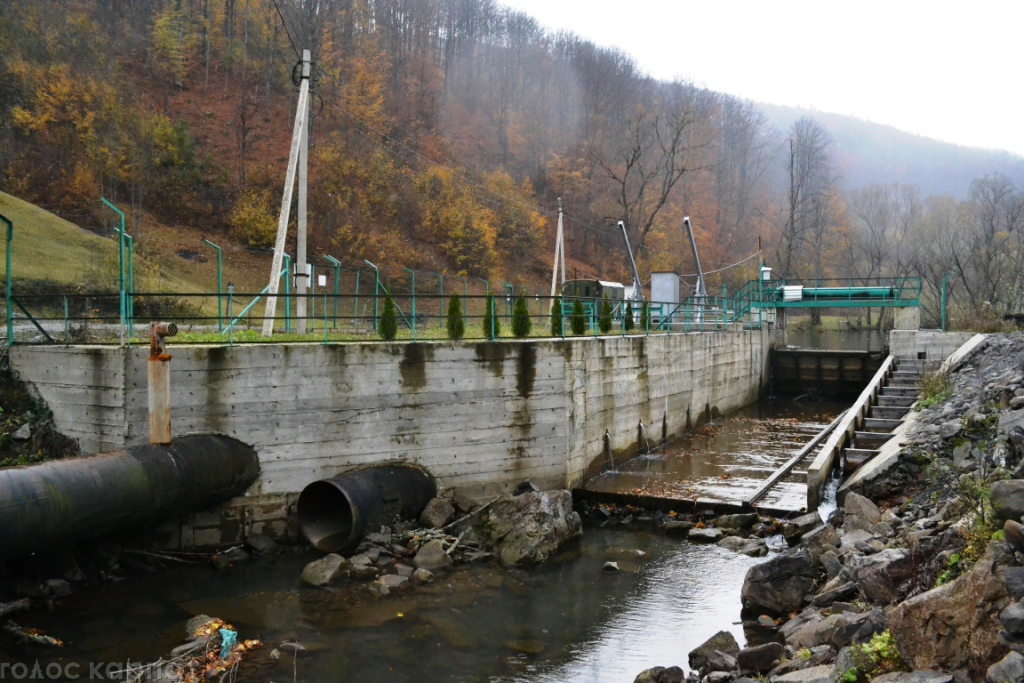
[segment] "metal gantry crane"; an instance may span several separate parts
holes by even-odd
[[[629,298],[634,301],[643,301],[644,297],[642,285],[637,269],[634,257],[630,245],[624,221],[618,221],[618,225],[622,231],[627,253],[629,257],[633,275],[632,292]]]
[[[707,294],[702,267],[699,257],[698,251],[689,217],[684,217],[683,222],[686,229],[695,263],[697,278],[696,286],[692,297],[695,304],[694,319],[697,324],[703,323],[704,313],[707,301]]]

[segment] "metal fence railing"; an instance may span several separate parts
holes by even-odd
[[[15,294],[10,318],[11,343],[136,344],[147,343],[151,322],[174,321],[180,330],[171,343],[224,343],[302,341],[336,342],[380,340],[387,300],[393,305],[397,340],[449,340],[448,311],[453,297],[458,301],[465,340],[512,339],[516,304],[521,300],[531,327],[525,338],[556,338],[667,334],[728,330],[730,323],[712,298],[699,312],[692,306],[672,303],[611,302],[599,299],[566,299],[533,294],[493,295],[472,294],[436,295],[379,290],[365,294],[324,292],[304,295],[306,315],[300,319],[297,314],[299,297],[292,287],[275,295],[278,299],[272,337],[262,337],[267,292],[236,292],[230,286],[225,293],[128,292],[124,306],[118,293]]]

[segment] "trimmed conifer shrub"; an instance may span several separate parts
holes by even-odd
[[[602,304],[598,324],[600,332],[606,334],[611,331],[612,323],[612,308],[610,300],[605,299]]]
[[[632,302],[628,302],[626,308],[624,319],[624,328],[626,332],[634,330],[635,324],[634,317],[633,313]]]
[[[396,308],[394,303],[389,295],[385,300],[378,324],[378,334],[380,338],[386,341],[391,341],[395,339],[397,335],[398,328]]]
[[[516,338],[524,338],[529,336],[532,326],[526,298],[520,297],[516,300],[513,310],[512,325],[512,332]]]
[[[641,326],[644,331],[649,331],[650,327],[650,312],[648,304],[645,300],[642,305],[641,320]]]
[[[461,300],[457,295],[453,295],[450,299],[447,311],[446,325],[448,338],[453,341],[457,341],[463,338],[465,333],[465,321],[463,315]]]
[[[550,322],[551,336],[560,338],[563,334],[563,320],[562,301],[560,297],[556,297],[552,302],[550,317]]]
[[[501,332],[500,321],[496,314],[494,295],[488,295],[486,303],[486,310],[482,325],[482,329],[485,337],[489,339],[494,339],[500,337]]]
[[[574,301],[571,319],[571,328],[574,335],[579,336],[584,334],[586,330],[586,320],[583,306],[581,301],[577,299]]]

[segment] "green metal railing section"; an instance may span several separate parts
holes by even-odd
[[[285,254],[281,278],[274,336],[264,340],[258,331],[264,321],[257,306],[269,296],[269,286],[248,292],[228,282],[223,248],[206,238],[202,243],[216,253],[216,292],[141,292],[135,291],[132,236],[127,233],[124,212],[105,198],[102,203],[118,217],[114,233],[117,250],[116,290],[38,294],[20,291],[13,272],[18,265],[11,249],[17,246],[17,225],[0,215],[5,241],[5,300],[6,344],[40,342],[145,344],[150,321],[174,320],[181,329],[176,342],[320,341],[324,343],[376,339],[385,299],[393,302],[401,340],[417,341],[447,339],[446,319],[451,297],[461,299],[466,340],[511,337],[514,307],[519,298],[525,300],[532,324],[531,338],[551,337],[553,308],[561,311],[561,328],[554,326],[558,337],[571,337],[576,329],[584,336],[697,333],[757,328],[773,321],[779,309],[797,308],[907,307],[921,305],[921,280],[917,278],[866,280],[751,280],[731,294],[723,287],[720,295],[687,298],[680,302],[611,302],[611,326],[601,319],[606,301],[601,299],[548,297],[512,283],[438,272],[417,272],[411,268],[381,267],[368,261],[355,267],[326,254],[310,261],[311,275],[307,298],[306,336],[296,335],[292,260]],[[945,280],[941,289],[943,327],[945,323]],[[109,273],[99,281],[113,281],[113,265],[108,265]],[[236,314],[236,302],[247,302]],[[367,278],[372,273],[372,289]]]

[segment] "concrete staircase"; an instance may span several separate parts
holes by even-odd
[[[880,448],[894,436],[892,432],[902,425],[904,417],[916,401],[918,396],[918,384],[925,373],[930,369],[923,360],[898,359],[894,369],[870,409],[859,430],[854,432],[850,446],[843,449],[844,459],[844,476],[848,476],[865,463],[878,454]]]

